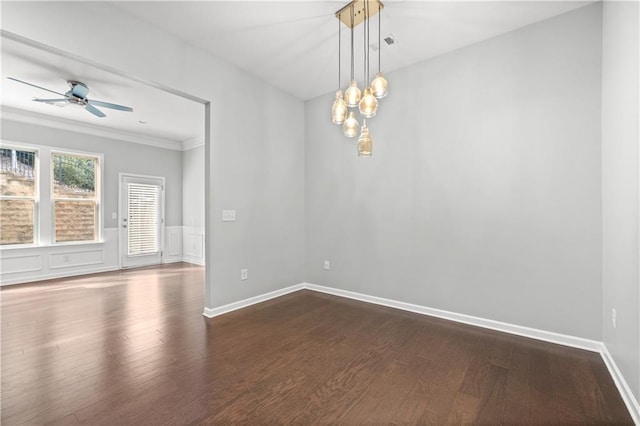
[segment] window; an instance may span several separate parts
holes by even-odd
[[[0,245],[25,244],[33,244],[35,241],[37,209],[38,200],[37,151],[33,150],[3,146],[0,150]]]
[[[51,157],[52,167],[52,198],[54,214],[54,242],[63,242],[94,241],[98,239],[98,222],[99,200],[97,180],[99,166],[97,157],[75,154],[54,152]]]

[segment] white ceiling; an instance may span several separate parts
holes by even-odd
[[[58,122],[49,120],[48,125],[69,128],[70,123],[81,123],[82,127],[76,130],[107,135],[103,130],[115,129],[121,139],[181,149],[185,141],[187,146],[202,144],[204,129],[204,107],[195,102],[112,73],[91,65],[30,46],[4,37],[2,41],[1,97],[4,116],[22,120],[41,119],[40,115],[56,118]],[[34,97],[45,98],[61,98],[54,94],[9,80],[6,77],[13,77],[63,94],[69,90],[67,80],[81,81],[89,87],[88,98],[133,107],[133,113],[99,107],[108,117],[98,118],[79,106],[70,104],[63,107],[31,101]],[[144,120],[148,124],[139,124]]]
[[[348,2],[298,0],[280,2],[264,1],[214,1],[180,2],[149,1],[135,2],[109,2],[111,6],[133,15],[217,56],[303,100],[337,90],[338,21],[333,14]],[[200,104],[114,74],[80,60],[71,59],[2,37],[1,102],[4,110],[25,111],[33,118],[43,113],[61,121],[68,120],[98,129],[116,129],[121,135],[138,135],[157,140],[161,146],[188,146],[203,140],[203,108]],[[382,15],[382,35],[392,33],[399,42],[393,46],[382,45],[382,70],[388,72],[591,3],[583,1],[470,1],[415,1],[387,0]],[[107,118],[97,118],[78,106],[70,105],[63,108],[31,101],[35,97],[56,97],[48,92],[7,80],[8,75],[63,93],[68,90],[66,80],[80,80],[89,86],[89,98],[134,107],[133,113],[104,109]],[[363,25],[355,29],[356,78],[362,82]],[[342,25],[342,87],[348,83],[349,31]],[[377,18],[371,22],[371,43],[377,44]],[[378,54],[372,51],[371,74],[375,74]],[[145,125],[139,124],[139,120],[148,121]]]
[[[306,100],[337,89],[338,21],[333,14],[345,5],[348,1],[201,1],[197,2],[113,2],[115,6],[143,20],[165,29],[188,43],[198,46],[301,99]],[[400,42],[393,46],[383,45],[382,55],[383,71],[388,72],[568,11],[592,3],[583,1],[417,1],[383,0],[385,7],[382,13],[382,35],[392,33]],[[363,24],[356,28],[357,79],[362,80]],[[348,83],[347,69],[349,33],[343,25],[343,87]],[[370,27],[372,43],[377,43],[377,19],[373,19]],[[371,74],[376,74],[377,54],[372,51]]]

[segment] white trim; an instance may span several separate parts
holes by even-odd
[[[204,145],[204,141],[203,137],[199,136],[193,138],[182,141],[182,150],[185,151]]]
[[[197,260],[193,257],[189,256],[185,256],[180,260],[184,262],[201,266],[206,266],[206,264],[205,262],[200,260]]]
[[[166,138],[154,136],[149,136],[132,132],[68,119],[5,106],[2,106],[1,113],[2,119],[27,124],[42,126],[56,129],[76,132],[84,134],[151,146],[174,150],[183,151],[182,142]]]
[[[108,266],[110,267],[92,268],[90,270],[80,271],[65,271],[43,275],[29,276],[24,276],[12,278],[8,278],[2,277],[0,286],[16,285],[21,284],[30,284],[35,282],[53,279],[63,278],[94,274],[119,270],[120,268],[116,266]]]
[[[104,249],[97,249],[95,250],[89,250],[65,252],[53,253],[48,254],[49,259],[48,264],[50,269],[57,269],[74,267],[78,267],[94,265],[99,264],[104,264]],[[95,260],[82,263],[77,263],[65,265],[52,266],[52,257],[55,256],[77,254],[85,254],[87,253],[100,253],[100,260]]]
[[[22,274],[28,272],[35,272],[43,270],[42,263],[42,256],[39,254],[23,254],[25,255],[11,256],[0,256],[0,261],[4,260],[9,261],[18,259],[37,258],[38,262],[38,267],[34,267],[8,272],[3,271],[4,275],[11,274]]]
[[[601,342],[593,340],[507,323],[458,313],[427,307],[349,291],[306,283],[303,288],[320,292],[361,301],[385,306],[462,323],[517,335],[595,352],[601,352]]]
[[[206,317],[211,318],[256,304],[281,296],[297,291],[305,289],[305,283],[294,285],[278,290],[238,301],[214,308],[209,308],[205,307],[203,314]]]
[[[54,147],[49,147],[48,158],[49,191],[47,195],[50,209],[50,219],[49,223],[50,229],[49,245],[53,246],[64,245],[71,243],[101,243],[104,239],[104,194],[103,187],[105,166],[104,165],[104,154],[70,149],[66,149]],[[55,164],[54,159],[55,155],[64,156],[72,156],[88,158],[96,160],[98,172],[94,178],[94,192],[98,192],[98,197],[91,199],[56,198],[54,187],[54,168]],[[56,230],[55,203],[60,200],[65,201],[69,200],[74,201],[95,201],[96,205],[96,232],[97,236],[96,240],[67,241],[59,242],[56,241]],[[40,234],[40,240],[42,240],[42,234]]]
[[[173,259],[163,259],[162,263],[160,264],[167,264],[183,262],[185,261],[181,258],[175,258]],[[149,266],[158,266],[158,264],[154,265],[148,265]],[[147,265],[146,265],[142,267],[146,267]]]
[[[640,425],[640,405],[638,401],[634,396],[629,386],[614,360],[605,344],[601,342],[601,349],[600,353],[604,362],[607,367],[609,372],[612,377],[615,384],[618,389],[625,404],[632,418],[636,425]]]

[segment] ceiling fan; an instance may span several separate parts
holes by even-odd
[[[88,86],[81,82],[72,80],[67,80],[70,90],[63,94],[46,88],[11,77],[7,77],[8,79],[53,93],[63,97],[59,99],[51,99],[33,98],[33,101],[51,104],[75,104],[81,106],[94,115],[101,118],[107,116],[95,106],[123,111],[132,112],[133,108],[101,101],[91,100],[87,98],[89,90]]]

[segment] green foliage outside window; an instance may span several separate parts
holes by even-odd
[[[54,180],[56,184],[85,191],[95,191],[95,168],[96,163],[95,159],[65,155],[54,155]]]

